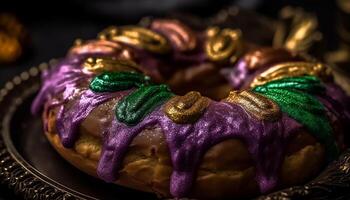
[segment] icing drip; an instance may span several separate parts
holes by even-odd
[[[52,105],[61,103],[65,102],[71,98],[73,98],[79,90],[77,86],[78,84],[87,80],[89,76],[83,74],[79,65],[82,61],[82,57],[75,57],[73,58],[69,58],[62,61],[58,64],[58,66],[51,70],[47,70],[42,73],[42,79],[44,83],[41,88],[39,92],[33,102],[31,108],[31,112],[38,115],[41,110],[44,103],[45,102],[51,99],[58,94],[63,93],[62,100],[58,102],[52,102]]]
[[[160,105],[165,101],[169,99],[173,95],[167,85],[152,85],[150,86],[142,86],[118,102],[116,106],[116,116],[119,121],[127,124],[128,125],[132,125],[137,124],[141,120],[149,113],[153,111],[156,107]]]
[[[150,79],[149,77],[139,73],[129,72],[106,72],[102,74],[95,77],[90,84],[90,89],[95,92],[110,92],[124,90],[130,89],[134,87],[139,87],[144,84],[148,84],[148,83]]]
[[[264,85],[258,86],[252,90],[259,93],[260,93],[273,100],[280,106],[282,111],[286,113],[291,117],[308,128],[313,135],[326,145],[328,158],[330,161],[337,156],[339,152],[332,134],[332,129],[327,118],[324,106],[314,97],[309,93],[320,93],[324,88],[316,77],[305,76],[303,77],[287,78],[269,82]]]
[[[78,136],[78,128],[81,123],[95,107],[113,98],[121,97],[123,95],[128,94],[124,92],[114,93],[95,93],[90,90],[85,90],[80,97],[80,100],[76,101],[72,107],[72,109],[68,109],[63,105],[61,105],[57,114],[56,126],[62,143],[66,148],[72,148]],[[74,109],[75,108],[80,108],[78,109]]]
[[[289,117],[283,116],[280,120],[273,122],[260,121],[253,118],[238,105],[222,102],[212,102],[198,121],[193,124],[177,124],[167,117],[161,108],[156,110],[144,118],[145,119],[136,125],[131,127],[119,122],[113,123],[110,128],[106,129],[106,136],[97,172],[100,177],[106,181],[112,182],[116,180],[124,157],[130,143],[144,128],[156,126],[160,126],[164,134],[170,150],[173,167],[173,172],[171,176],[171,193],[176,197],[183,197],[187,195],[190,190],[196,175],[196,170],[204,153],[212,146],[220,142],[230,138],[240,138],[246,143],[256,165],[256,178],[262,192],[267,192],[274,188],[278,180],[277,175],[283,156],[283,147],[286,143],[288,137],[297,130],[302,127]]]

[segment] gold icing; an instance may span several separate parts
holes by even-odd
[[[84,69],[90,72],[96,73],[109,72],[129,71],[133,71],[137,72],[140,71],[136,63],[130,60],[126,59],[114,59],[110,57],[96,57],[98,58],[92,57],[88,57],[83,64]]]
[[[322,79],[327,79],[331,77],[331,73],[330,68],[325,65],[321,63],[303,62],[284,62],[286,63],[281,63],[277,64],[263,72],[255,77],[250,85],[251,88],[255,87],[259,85],[262,85],[270,81],[281,79],[287,77],[292,77],[306,75],[311,75],[316,76]]]
[[[287,61],[299,60],[302,59],[297,56],[299,55],[294,54],[291,52],[283,48],[274,48],[266,47],[264,48],[260,48],[249,52],[245,54],[242,58],[246,63],[249,71],[253,71],[259,69],[263,67],[269,66],[275,63],[278,63],[286,60]]]
[[[159,20],[154,20],[151,25],[151,28],[155,30],[159,30],[159,32],[164,33],[164,34],[173,44],[178,50],[183,52],[193,50],[196,46],[197,42],[195,34],[191,29],[184,24],[177,20],[165,19],[157,19]]]
[[[214,61],[223,62],[228,61],[231,63],[233,63],[237,61],[238,57],[241,52],[241,31],[239,30],[235,30],[226,28],[221,30],[217,27],[212,27],[207,29],[206,34],[207,32],[207,41],[205,45],[205,50],[207,55],[210,60]]]
[[[287,7],[282,10],[280,14],[282,19],[281,21],[277,26],[277,27],[274,39],[274,47],[283,47],[291,51],[300,52],[305,52],[312,46],[314,42],[320,40],[322,36],[320,32],[317,31],[318,22],[316,17],[314,15],[307,13],[299,8]]]
[[[192,123],[196,121],[202,114],[208,106],[210,102],[209,98],[201,96],[200,92],[192,91],[185,94],[187,95],[181,96],[176,96],[172,98],[165,104],[164,109],[165,114],[173,121],[176,123],[181,123],[179,124],[188,123]]]
[[[122,48],[121,45],[114,42],[109,41],[105,40],[96,40],[82,41],[81,39],[77,39],[76,41],[75,39],[74,45],[69,51],[68,55],[79,54],[113,54],[113,56],[118,56],[125,59],[130,59],[133,57],[132,54],[128,48]]]
[[[170,46],[168,42],[164,37],[157,33],[153,31],[149,30],[145,28],[134,26],[125,26],[121,27],[110,27],[106,29],[99,33],[98,38],[102,40],[110,40],[127,44],[137,46],[135,47],[141,48],[154,53],[166,53],[170,50]]]
[[[277,119],[281,116],[281,113],[279,107],[276,103],[269,99],[263,96],[253,92],[249,91],[231,91],[228,96],[224,101],[230,102],[231,103],[238,104],[243,107],[246,111],[253,115],[260,120],[264,120],[273,121]]]

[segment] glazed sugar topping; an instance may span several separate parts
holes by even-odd
[[[134,27],[114,27],[104,30],[99,36],[100,40],[77,44],[71,51],[69,55],[56,66],[43,74],[43,85],[32,106],[32,113],[38,113],[45,102],[50,108],[58,107],[57,120],[57,130],[63,145],[68,148],[72,147],[79,136],[79,126],[92,110],[107,101],[118,99],[116,105],[109,110],[115,114],[113,121],[104,126],[103,137],[103,148],[96,173],[105,181],[114,182],[118,177],[118,172],[128,148],[134,138],[146,128],[158,127],[162,130],[170,152],[173,169],[170,181],[170,193],[176,197],[185,197],[189,195],[196,176],[196,171],[205,152],[213,146],[227,139],[239,138],[246,144],[255,164],[256,180],[260,187],[261,192],[268,192],[275,188],[278,183],[279,170],[284,159],[285,147],[291,137],[301,129],[306,129],[326,147],[328,160],[335,159],[340,150],[333,135],[330,117],[334,116],[344,121],[350,118],[347,105],[348,99],[342,90],[331,82],[322,82],[317,76],[325,77],[321,71],[320,64],[308,62],[294,62],[295,58],[284,51],[281,55],[284,60],[278,60],[279,53],[268,53],[269,60],[260,56],[254,63],[244,58],[238,59],[242,53],[241,34],[238,30],[213,28],[206,30],[205,34],[198,33],[176,20],[155,20],[148,28]],[[191,91],[182,96],[174,94],[166,84],[159,84],[152,80],[153,76],[159,79],[161,64],[156,62],[158,57],[164,63],[180,64],[184,62],[184,55],[190,67],[203,63],[211,63],[220,66],[228,66],[231,71],[228,82],[235,88],[254,82],[249,89],[237,91],[232,90],[226,98],[220,101],[214,101],[195,91]],[[138,65],[117,61],[127,58],[134,58]],[[281,62],[289,62],[281,67],[272,67]],[[303,69],[297,73],[294,69]]]

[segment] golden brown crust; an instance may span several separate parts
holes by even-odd
[[[198,169],[197,176],[191,196],[201,199],[217,199],[237,197],[246,197],[253,196],[259,193],[258,185],[255,180],[255,170],[253,162],[245,144],[238,139],[229,139],[214,146],[206,152]],[[124,159],[122,168],[119,172],[119,178],[116,182],[117,184],[144,191],[153,192],[162,197],[169,197],[169,182],[172,169],[169,153],[163,134],[160,128],[155,127],[143,130],[133,141],[129,148],[128,152]],[[93,176],[96,176],[96,170],[101,151],[101,136],[96,133],[100,133],[101,126],[96,124],[102,121],[93,120],[105,113],[104,118],[109,118],[110,112],[104,112],[103,106],[108,107],[116,101],[110,101],[93,111],[89,116],[82,124],[80,130],[80,137],[71,150],[63,147],[57,134],[55,126],[56,115],[54,110],[48,111],[47,115],[48,127],[48,131],[46,135],[52,145],[66,160],[79,169]],[[314,176],[322,168],[324,161],[324,147],[314,139],[311,135],[304,131],[300,131],[290,142],[287,148],[286,156],[282,165],[280,173],[281,181],[279,187],[284,187],[302,183]]]

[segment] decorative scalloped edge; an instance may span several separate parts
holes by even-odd
[[[263,200],[275,200],[298,199],[315,199],[319,200],[338,199],[350,199],[350,194],[349,190],[350,186],[350,149],[347,149],[338,159],[332,163],[316,178],[310,182],[304,185],[300,186],[295,186],[281,190],[265,196],[261,196],[256,199]]]

